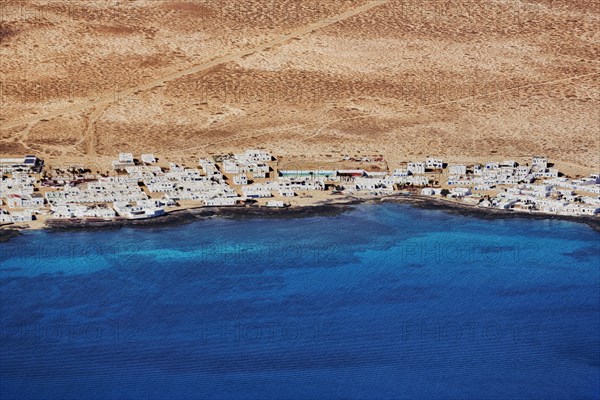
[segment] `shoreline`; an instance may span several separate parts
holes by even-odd
[[[381,202],[394,202],[404,204],[409,204],[420,208],[436,210],[441,210],[449,213],[478,218],[483,219],[496,219],[519,218],[542,220],[559,220],[586,224],[591,228],[600,233],[600,218],[596,217],[584,216],[562,215],[556,214],[523,212],[508,210],[504,210],[493,208],[483,208],[472,205],[464,204],[428,196],[416,195],[404,196],[398,195],[382,198]]]
[[[559,215],[540,213],[531,213],[480,207],[432,197],[415,194],[394,194],[381,197],[356,197],[350,196],[342,198],[324,200],[308,205],[300,205],[282,208],[276,208],[253,206],[225,207],[208,207],[202,206],[179,209],[171,211],[163,216],[153,218],[136,220],[121,218],[109,220],[61,219],[48,219],[43,226],[33,229],[25,225],[10,224],[0,225],[0,243],[8,241],[12,238],[21,235],[21,231],[36,230],[57,231],[111,229],[118,229],[130,227],[139,228],[151,228],[175,226],[190,223],[199,220],[217,217],[226,219],[263,218],[298,218],[318,216],[337,215],[352,209],[355,205],[388,203],[407,204],[419,208],[444,211],[449,213],[483,219],[494,219],[521,218],[543,220],[561,220],[586,224],[600,234],[600,217]]]

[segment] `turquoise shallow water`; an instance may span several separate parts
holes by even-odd
[[[600,398],[600,235],[585,225],[561,221],[516,219],[486,220],[395,204],[362,205],[340,215],[291,219],[204,220],[174,227],[66,232],[31,232],[0,245],[0,398],[275,398],[533,398]]]

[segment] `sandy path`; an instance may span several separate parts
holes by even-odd
[[[123,98],[159,87],[171,81],[207,70],[219,65],[237,60],[254,53],[263,51],[301,36],[306,35],[352,17],[388,2],[390,0],[375,0],[337,15],[320,20],[311,24],[291,31],[283,36],[260,45],[196,65],[190,68],[174,72],[136,87],[124,90],[119,93],[119,97]],[[98,99],[81,101],[69,107],[44,114],[25,118],[2,124],[0,130],[6,130],[21,126],[34,124],[43,119],[52,119],[63,115],[85,110],[95,105],[99,110],[114,102],[115,94],[111,92],[101,95]],[[93,151],[94,144],[87,142],[86,150]],[[90,127],[95,121],[90,117]]]
[[[94,133],[94,125],[104,112],[111,104],[101,104],[96,106],[93,112],[89,115],[87,125],[86,131],[83,137],[83,141],[85,145],[85,153],[88,155],[96,155],[96,147],[97,139]]]

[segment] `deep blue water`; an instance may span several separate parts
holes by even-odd
[[[29,232],[0,246],[0,399],[49,398],[72,399],[103,398],[342,398],[505,399],[510,398],[571,399],[600,398],[600,235],[586,225],[560,221],[516,219],[486,220],[400,205],[362,205],[341,215],[287,219],[210,219],[174,227],[68,232]]]

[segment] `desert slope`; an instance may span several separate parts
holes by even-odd
[[[372,153],[383,154],[391,161],[435,154],[451,159],[522,157],[541,153],[567,165],[597,170],[600,166],[599,103],[599,1],[499,1],[489,0],[437,1],[267,0],[163,1],[137,0],[118,3],[86,0],[80,2],[4,0],[0,27],[1,99],[0,154],[33,152],[49,158],[99,160],[120,150],[156,152],[178,158],[261,146],[285,156]]]

